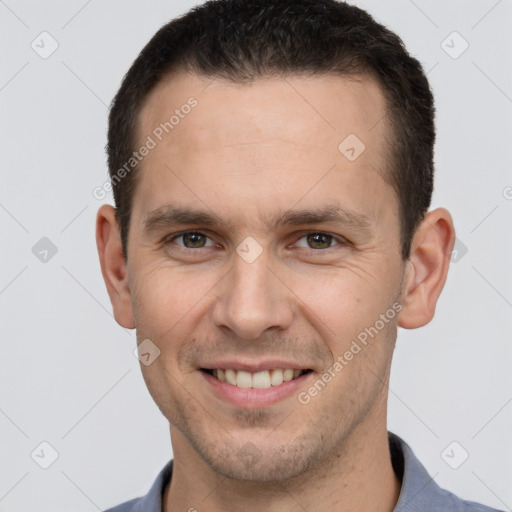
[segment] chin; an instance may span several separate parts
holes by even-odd
[[[272,460],[260,460],[255,462],[251,462],[236,460],[225,460],[221,461],[217,460],[211,461],[210,465],[216,473],[232,480],[252,482],[264,482],[269,483],[286,481],[298,476],[307,470],[293,458],[282,458],[277,460],[275,456]]]
[[[218,442],[213,446],[196,445],[196,450],[204,461],[214,472],[232,480],[254,482],[283,482],[299,476],[311,469],[317,462],[329,455],[321,450],[316,449],[311,439],[306,436],[302,439],[296,438],[295,442],[290,444],[290,440],[282,440],[277,444],[269,444],[267,435],[267,440],[262,441],[253,437],[244,441],[229,439],[223,444]]]

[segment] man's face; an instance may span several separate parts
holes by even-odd
[[[280,480],[301,474],[314,465],[340,453],[344,440],[359,441],[375,427],[385,428],[386,384],[396,336],[396,321],[389,312],[399,299],[404,267],[400,257],[398,206],[391,186],[382,177],[387,151],[384,99],[377,85],[370,79],[349,80],[333,77],[271,79],[242,85],[216,80],[211,83],[192,75],[181,74],[161,83],[151,94],[141,110],[139,130],[141,144],[149,134],[157,143],[143,160],[133,201],[127,267],[133,315],[139,343],[148,338],[161,352],[151,365],[140,365],[151,395],[172,425],[174,452],[196,458],[224,476],[264,481]],[[191,97],[198,102],[159,142],[153,132]],[[284,222],[293,213],[326,211],[337,207],[339,218],[319,219],[295,217],[295,222]],[[219,219],[213,222],[182,217],[173,222],[172,209],[185,209]],[[240,386],[218,380],[216,369],[245,370],[241,373],[227,372]],[[278,382],[291,372],[271,371],[281,369],[311,370],[291,381]],[[330,369],[331,379],[315,393],[307,391]],[[362,331],[367,333],[366,345],[360,342]],[[333,365],[343,357],[342,369]],[[343,356],[352,348],[353,358]],[[262,388],[246,389],[251,383]]]

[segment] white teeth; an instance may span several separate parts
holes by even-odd
[[[226,382],[233,385],[237,385],[236,380],[236,374],[235,370],[230,369],[226,369],[225,372]]]
[[[252,376],[250,372],[244,371],[238,371],[236,374],[236,385],[239,387],[244,388],[248,388],[252,387]]]
[[[271,384],[272,386],[276,386],[282,384],[283,380],[283,370],[279,369],[274,369],[276,370],[271,370]]]
[[[252,377],[252,386],[253,388],[264,389],[271,387],[271,381],[269,373],[266,369],[265,371],[258,372],[253,374]]]
[[[283,372],[283,379],[285,382],[293,379],[294,370],[292,369],[285,369]]]
[[[237,371],[232,369],[214,369],[213,376],[223,382],[243,388],[247,388],[266,389],[272,386],[278,386],[285,382],[290,381],[302,375],[304,371],[296,369],[278,369],[266,370],[253,373],[242,370]]]

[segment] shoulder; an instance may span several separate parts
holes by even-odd
[[[447,507],[448,510],[455,512],[503,512],[476,502],[464,500],[446,489],[438,489],[438,501],[437,505],[440,507]]]
[[[395,472],[402,482],[401,492],[394,512],[415,512],[419,511],[440,512],[500,512],[500,511],[475,502],[464,500],[451,492],[440,487],[428,473],[425,468],[416,457],[410,446],[398,436],[389,432],[389,442],[392,461]]]
[[[147,494],[141,497],[132,499],[108,509],[103,512],[162,512],[162,497],[166,486],[170,483],[172,476],[173,460],[170,460],[159,473]]]

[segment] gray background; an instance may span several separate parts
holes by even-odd
[[[0,511],[69,510],[91,512],[145,493],[159,470],[172,455],[167,424],[147,392],[134,354],[135,334],[116,325],[101,275],[94,240],[95,213],[102,202],[92,192],[107,179],[105,155],[107,107],[122,77],[141,48],[164,22],[194,5],[191,1],[35,1],[0,0],[0,46],[3,58],[0,72],[1,150],[0,226],[2,235],[0,277],[1,337],[0,434]],[[512,510],[512,342],[512,242],[512,161],[511,2],[507,0],[452,1],[398,0],[382,2],[368,0],[357,3],[401,36],[412,54],[424,64],[436,96],[438,137],[436,149],[437,179],[433,206],[445,206],[454,214],[459,247],[433,322],[417,331],[400,330],[390,388],[389,428],[407,440],[437,482],[465,498],[480,501],[503,510]],[[59,48],[44,60],[40,54],[51,50],[55,39]]]

